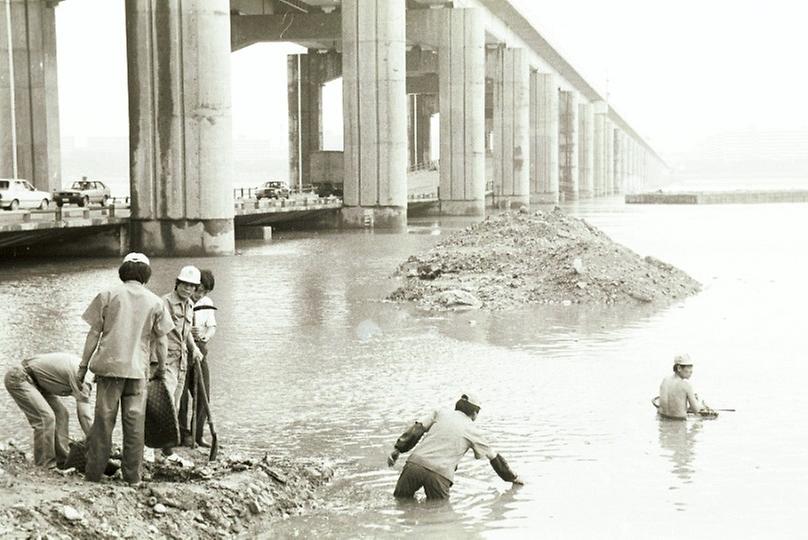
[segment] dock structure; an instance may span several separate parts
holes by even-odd
[[[664,164],[657,154],[510,2],[502,0],[133,0],[126,2],[126,29],[129,94],[131,215],[129,223],[129,248],[164,255],[214,255],[234,252],[230,70],[230,53],[260,42],[294,42],[307,50],[287,57],[290,183],[302,187],[326,178],[342,187],[341,227],[405,227],[409,202],[408,172],[428,164],[434,169],[437,211],[445,215],[485,215],[487,185],[492,184],[493,204],[501,208],[643,191],[657,187]],[[6,16],[0,18],[0,125],[0,177],[25,177],[41,189],[52,190],[60,186],[55,16],[59,0],[15,0],[5,3]],[[323,151],[322,86],[341,77],[343,92],[343,150]],[[434,114],[439,114],[439,130],[431,129]]]

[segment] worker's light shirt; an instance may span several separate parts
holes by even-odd
[[[89,370],[100,376],[140,379],[147,377],[151,352],[151,344],[159,337],[168,333],[174,326],[170,316],[161,299],[136,280],[125,282],[99,293],[81,317],[93,328],[101,332],[99,344],[89,363]]]
[[[461,411],[444,409],[434,411],[419,421],[427,431],[423,438],[413,451],[408,461],[422,466],[452,481],[456,467],[463,456],[471,447],[476,459],[486,458],[490,460],[496,457],[496,453],[485,441],[481,431],[476,426],[470,417]]]
[[[77,374],[81,358],[75,355],[62,352],[53,352],[34,355],[22,361],[22,365],[32,376],[40,390],[47,395],[60,396],[67,396],[72,395],[77,401],[85,403],[89,402],[90,396],[90,386],[78,382]]]
[[[702,408],[701,403],[695,395],[691,383],[687,380],[680,377],[673,373],[671,376],[665,378],[660,385],[659,396],[659,413],[666,417],[683,419],[687,417],[688,411],[696,412]]]
[[[215,314],[216,309],[213,304],[212,300],[208,296],[204,296],[197,301],[193,308],[194,316],[194,321],[193,326],[199,330],[199,341],[206,343],[215,335],[217,324]]]
[[[183,300],[175,290],[162,297],[174,324],[174,328],[168,333],[168,351],[167,362],[178,362],[180,369],[187,369],[187,363],[189,340],[193,323],[193,305],[190,298]]]

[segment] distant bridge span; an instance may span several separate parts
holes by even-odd
[[[344,195],[339,215],[342,226],[403,227],[407,218],[407,169],[435,162],[439,179],[437,211],[447,215],[485,215],[487,182],[491,182],[496,206],[570,200],[639,191],[656,185],[665,167],[658,155],[545,38],[506,0],[168,0],[125,2],[129,97],[130,187],[133,203],[128,247],[154,254],[232,254],[238,217],[231,202],[232,162],[230,52],[259,42],[290,41],[304,46],[308,53],[288,56],[289,178],[293,184],[341,183]],[[5,127],[0,138],[0,177],[24,177],[48,192],[61,187],[55,21],[58,0],[19,0],[6,3],[6,16],[0,22],[12,47],[0,47],[0,65],[9,66],[9,76],[0,78],[0,117]],[[325,156],[322,146],[322,86],[342,77],[344,144],[343,152]],[[431,118],[440,113],[439,127],[433,134]],[[433,145],[440,147],[440,157],[431,155]]]

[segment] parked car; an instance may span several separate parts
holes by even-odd
[[[327,197],[332,196],[341,198],[343,194],[342,184],[335,185],[331,183],[320,184],[317,188],[317,193],[318,197]]]
[[[34,208],[47,209],[52,199],[48,192],[38,190],[26,180],[16,179],[0,179],[0,207],[10,210],[15,210],[19,208]]]
[[[288,199],[290,195],[290,189],[287,183],[283,181],[267,181],[256,189],[255,195],[258,200],[262,198],[273,198],[278,199],[283,198]]]
[[[69,189],[54,192],[53,199],[56,204],[60,207],[66,203],[70,203],[85,207],[92,203],[98,203],[105,207],[111,198],[111,191],[103,182],[94,180],[88,180],[85,176],[80,180],[74,181]]]

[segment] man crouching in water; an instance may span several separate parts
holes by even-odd
[[[395,498],[412,498],[417,490],[423,486],[427,499],[445,499],[449,497],[449,490],[453,483],[454,472],[462,456],[471,448],[476,459],[487,458],[498,475],[505,481],[520,484],[524,483],[511,470],[503,457],[491,449],[481,436],[480,432],[473,424],[480,410],[480,401],[464,393],[456,403],[454,411],[444,410],[436,410],[417,422],[398,438],[388,459],[388,465],[392,467],[401,453],[407,452],[416,446],[425,432],[430,433],[408,459],[398,480],[394,493]]]
[[[696,413],[706,416],[713,416],[717,414],[699,399],[688,379],[692,376],[693,368],[693,363],[688,354],[675,356],[673,368],[673,374],[662,380],[659,392],[659,414],[665,418],[678,419],[686,419],[688,412]]]

